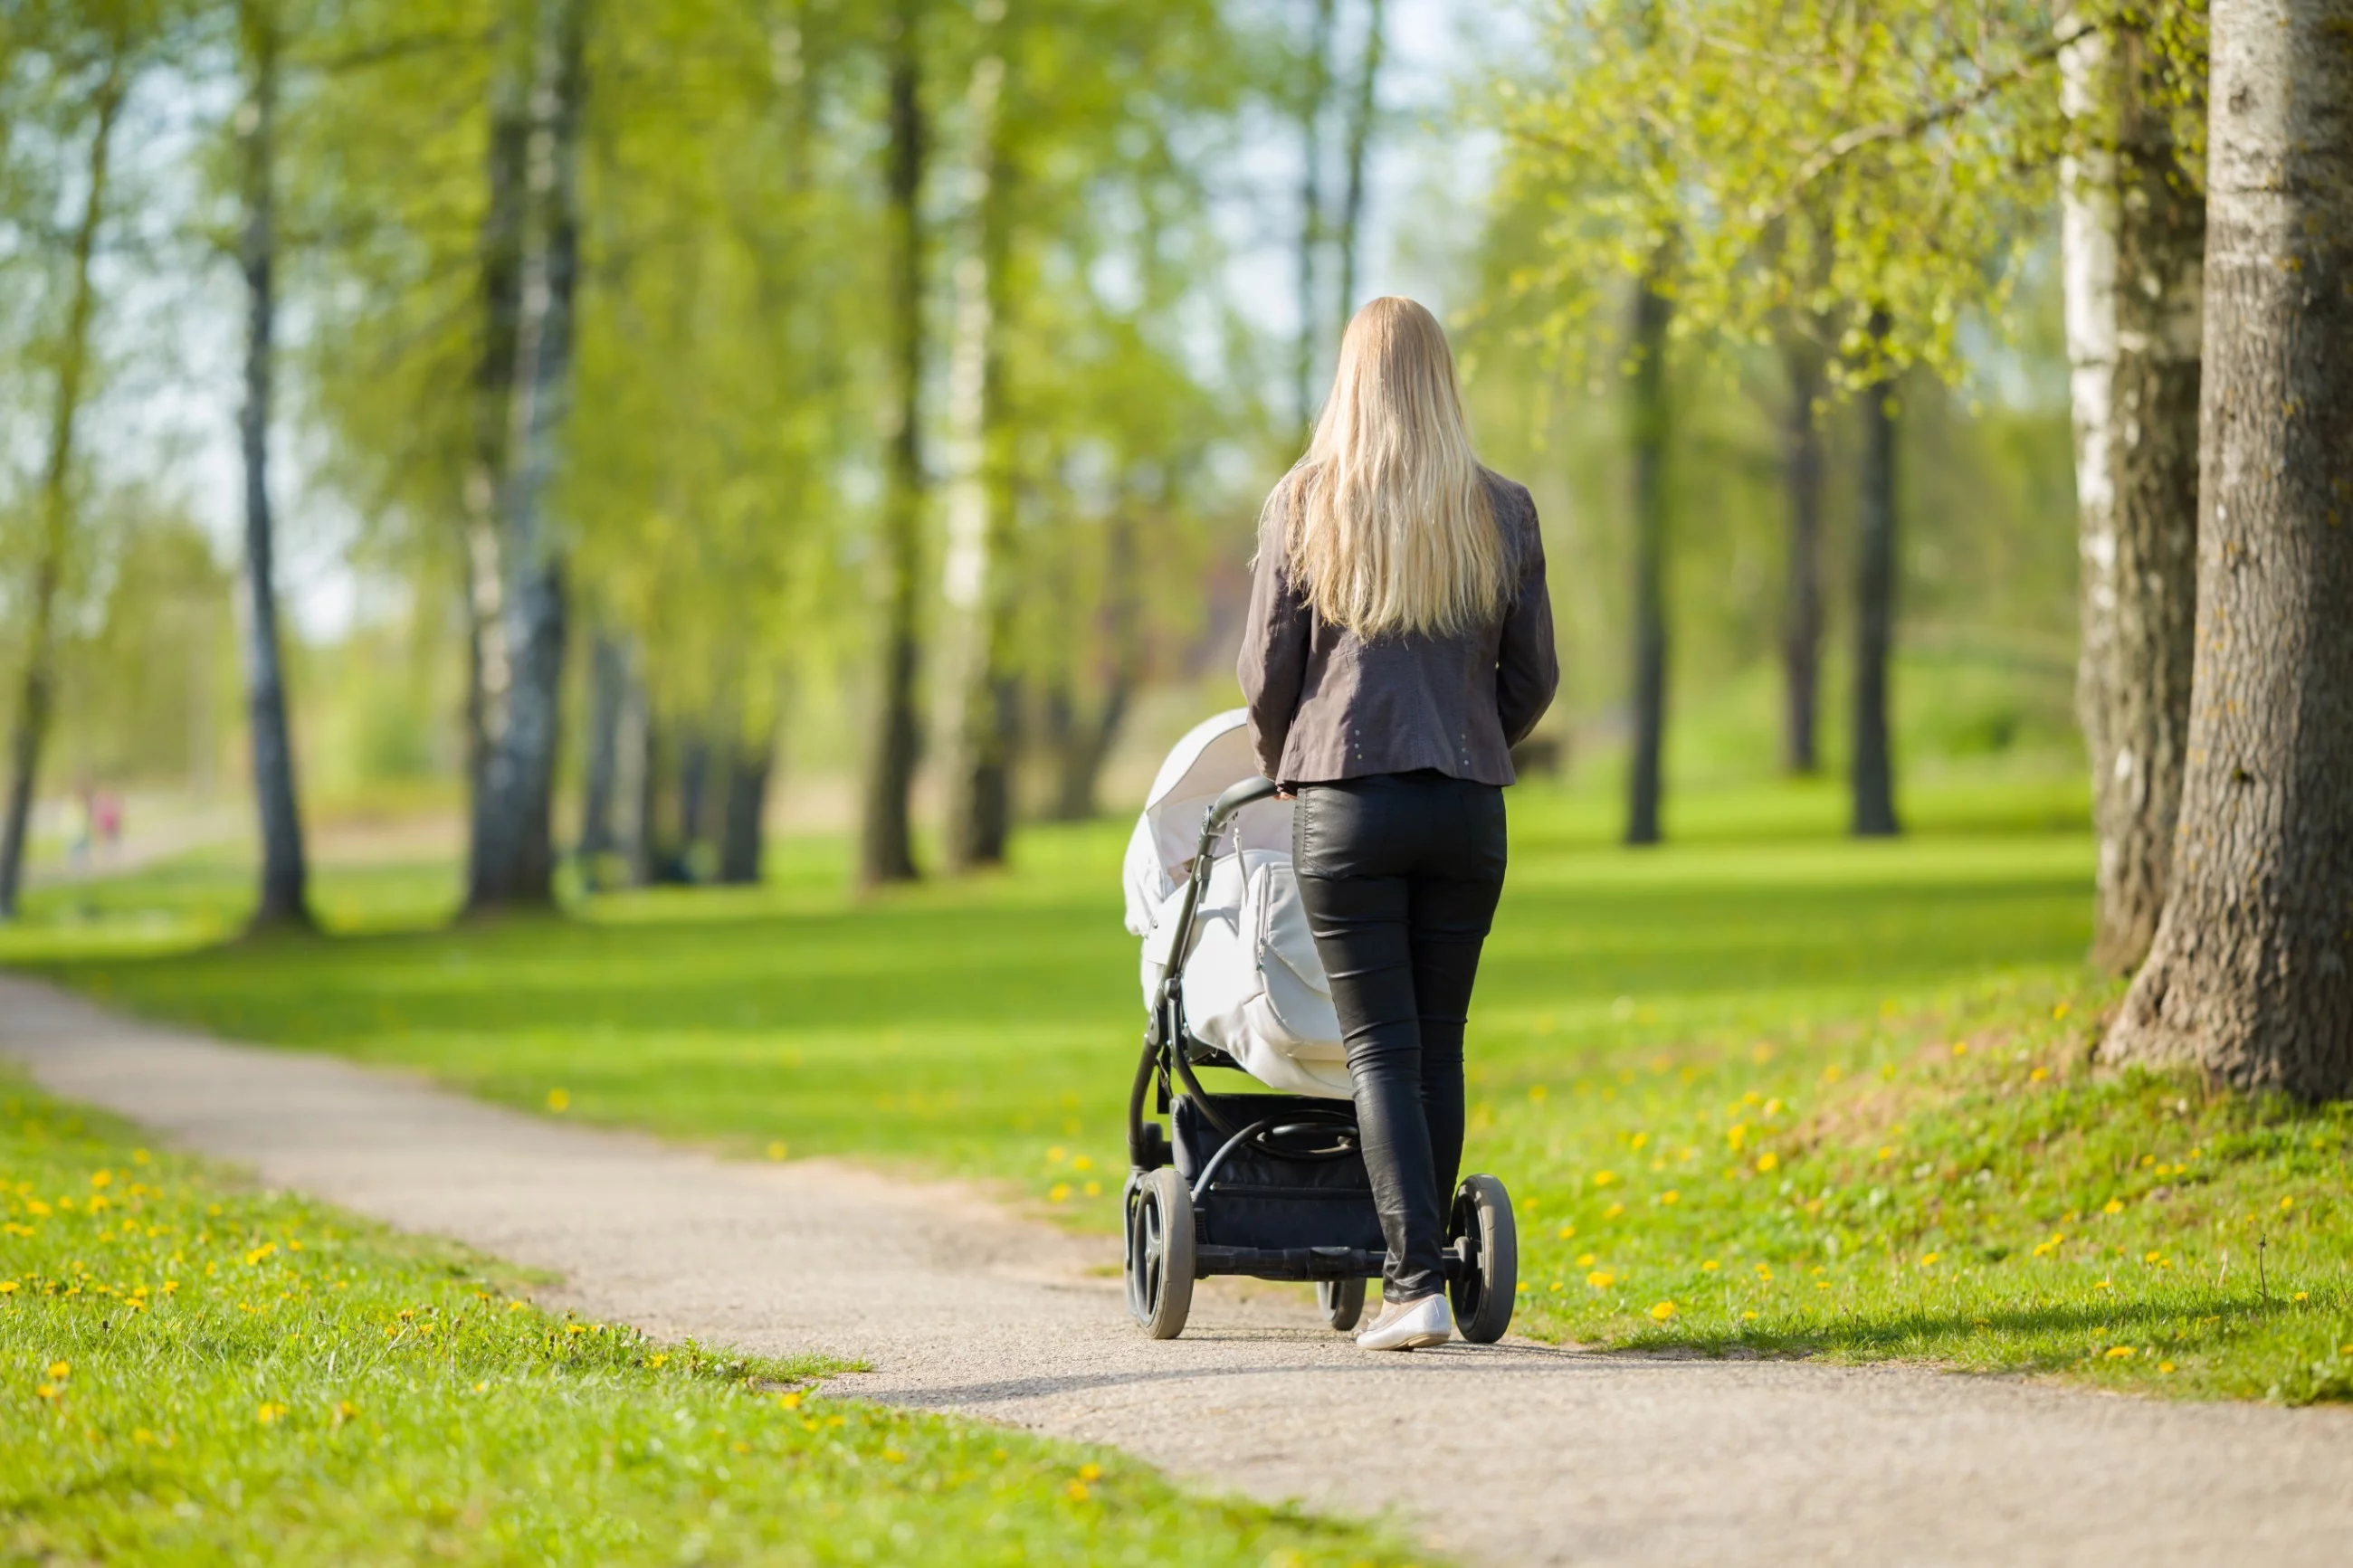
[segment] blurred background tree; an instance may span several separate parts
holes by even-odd
[[[1533,485],[1545,510],[1569,688],[1528,759],[1579,789],[1626,788],[1630,839],[1668,832],[1676,785],[1841,768],[1857,832],[1894,828],[1907,772],[2081,768],[2072,691],[2082,650],[2085,733],[2110,721],[2103,598],[2077,571],[2089,370],[2105,363],[2080,331],[2084,222],[2137,257],[2127,181],[2192,168],[2202,34],[2181,16],[2025,5],[1761,5],[1743,0],[1514,0],[1467,14],[1409,0],[903,0],[884,9],[836,0],[192,0],[140,26],[124,68],[160,112],[126,121],[139,184],[202,245],[92,241],[90,403],[54,470],[58,353],[104,73],[98,8],[33,9],[6,40],[6,306],[5,604],[12,731],[54,740],[25,772],[26,843],[55,847],[84,776],[152,794],[158,833],[208,789],[259,795],[263,884],[300,910],[298,868],[389,835],[465,861],[464,902],[480,910],[543,906],[570,885],[756,880],[772,830],[844,834],[861,881],[987,867],[1017,851],[1021,822],[1120,808],[1174,732],[1231,698],[1229,666],[1258,500],[1295,451],[1345,317],[1373,291],[1410,290],[1450,310],[1489,460]],[[178,345],[161,369],[111,389],[134,319]],[[174,739],[121,742],[119,712],[183,690]],[[280,600],[285,739],[270,739],[269,587]],[[167,679],[109,675],[171,637],[191,650]],[[177,445],[128,439],[152,405],[204,432]],[[2162,531],[2168,490],[2120,471],[2112,484]],[[68,700],[53,728],[26,694],[37,668]],[[236,721],[229,648],[243,632],[248,722]]]

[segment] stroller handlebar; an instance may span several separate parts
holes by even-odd
[[[1275,781],[1260,776],[1240,781],[1223,791],[1204,815],[1198,852],[1206,854],[1211,841],[1227,825],[1237,812],[1244,806],[1275,795],[1281,788]]]

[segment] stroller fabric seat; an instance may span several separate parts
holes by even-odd
[[[1245,805],[1210,849],[1211,863],[1180,979],[1186,1020],[1200,1042],[1222,1051],[1255,1079],[1275,1089],[1328,1099],[1348,1099],[1352,1092],[1336,1013],[1300,898],[1291,856],[1291,802],[1270,799]],[[1177,928],[1204,811],[1228,786],[1260,775],[1249,742],[1246,711],[1238,708],[1204,721],[1180,740],[1161,766],[1129,844],[1124,869],[1127,930],[1143,939],[1141,981],[1146,1009],[1187,935]]]

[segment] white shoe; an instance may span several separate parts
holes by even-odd
[[[1453,1337],[1454,1325],[1447,1298],[1442,1292],[1403,1304],[1386,1304],[1377,1321],[1356,1337],[1358,1347],[1374,1351],[1406,1351],[1445,1344]]]

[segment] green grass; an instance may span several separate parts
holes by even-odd
[[[926,1561],[1240,1564],[1394,1561],[1378,1537],[1279,1510],[1180,1495],[1148,1469],[1113,1455],[963,1422],[808,1395],[800,1387],[828,1363],[757,1360],[654,1343],[622,1327],[552,1317],[527,1305],[497,1263],[389,1232],[294,1196],[254,1192],[197,1163],[134,1148],[131,1131],[11,1084],[0,1087],[0,1560],[33,1563],[395,1563],[445,1560],[543,1564]]]
[[[1725,791],[1681,800],[1670,847],[1637,855],[1610,844],[1611,802],[1559,789],[1514,792],[1512,879],[1473,1010],[1471,1163],[1501,1174],[1524,1203],[1524,1331],[1592,1343],[1931,1361],[2207,1396],[2338,1397],[2347,1394],[2353,1318],[2341,1184],[2347,1112],[2216,1096],[2177,1078],[2093,1073],[2085,1057],[2116,986],[2084,972],[2091,854],[2078,783],[2008,778],[1912,792],[1903,842],[1850,843],[1830,785]],[[843,896],[839,844],[794,840],[761,890],[636,895],[596,901],[581,920],[173,952],[225,922],[238,896],[226,869],[194,870],[134,940],[141,893],[127,884],[77,930],[36,922],[8,940],[73,984],[123,1005],[238,1036],[423,1068],[495,1100],[706,1141],[750,1157],[839,1153],[991,1180],[1017,1199],[1084,1226],[1112,1226],[1122,1157],[1120,1114],[1140,1023],[1133,943],[1118,927],[1118,824],[1027,834],[1015,872],[855,902]],[[431,907],[422,872],[384,872],[327,887],[334,908]]]

